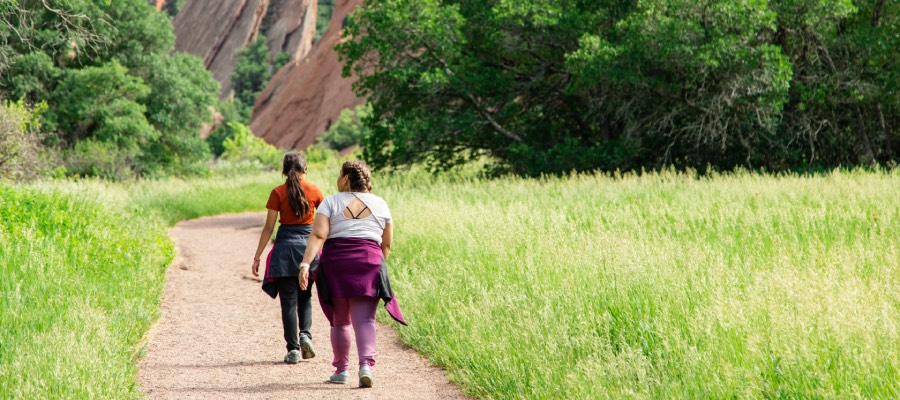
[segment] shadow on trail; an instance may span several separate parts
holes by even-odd
[[[260,385],[232,387],[192,387],[172,389],[167,389],[164,391],[171,392],[200,393],[254,393],[289,392],[303,393],[302,389],[331,390],[348,390],[347,385],[330,384],[326,381],[315,383],[275,383]]]

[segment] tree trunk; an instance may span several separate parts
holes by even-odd
[[[878,0],[875,5],[874,9],[872,22],[873,26],[878,27],[880,26],[880,22],[882,11],[885,1],[883,0]]]
[[[887,159],[892,159],[894,155],[893,150],[893,133],[888,130],[886,125],[885,120],[882,109],[881,104],[877,104],[877,110],[879,118],[880,126],[885,138],[884,141],[885,154]]]

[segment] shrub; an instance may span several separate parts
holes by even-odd
[[[110,143],[124,153],[137,154],[143,146],[158,139],[160,134],[149,122],[145,115],[146,107],[140,103],[150,94],[150,88],[139,78],[129,75],[127,69],[116,61],[99,66],[67,71],[51,97],[47,118],[60,133],[58,138],[62,143],[70,146],[81,140],[92,139]]]
[[[136,174],[133,166],[137,157],[137,152],[119,148],[113,143],[91,139],[78,141],[71,149],[65,151],[64,155],[67,172],[71,174],[84,177],[89,176],[118,181],[133,178]]]
[[[42,103],[35,107],[30,107],[21,102],[1,102],[0,107],[0,177],[16,181],[33,179],[47,174],[50,170],[52,156],[41,143],[42,136],[39,132],[40,125],[39,121],[40,115],[46,108],[46,104]]]
[[[225,140],[234,136],[234,131],[231,127],[231,122],[238,122],[242,123],[247,122],[241,117],[239,109],[240,105],[233,99],[218,102],[217,110],[222,116],[222,124],[212,131],[206,140],[214,157],[221,157],[224,151],[223,144]]]
[[[359,106],[354,109],[346,109],[342,111],[338,119],[330,128],[319,140],[332,149],[339,151],[360,143],[370,132],[369,128],[363,124],[363,120],[372,114],[372,109],[369,104]]]
[[[247,126],[237,122],[230,122],[229,127],[233,130],[234,135],[223,142],[224,151],[222,155],[223,159],[235,162],[244,161],[259,162],[264,168],[271,169],[279,168],[283,156],[283,152],[254,135]]]

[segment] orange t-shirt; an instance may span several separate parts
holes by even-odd
[[[324,201],[324,195],[315,185],[305,180],[301,180],[301,187],[310,206],[309,212],[301,218],[298,218],[290,208],[288,190],[285,183],[273,189],[267,202],[266,208],[271,210],[278,211],[280,215],[280,223],[284,225],[309,224],[313,223],[316,208]]]

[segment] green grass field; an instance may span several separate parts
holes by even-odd
[[[848,172],[812,177],[774,177],[743,173],[702,178],[669,173],[619,177],[579,176],[564,179],[480,181],[444,183],[419,176],[387,181],[375,189],[391,204],[397,225],[391,277],[411,326],[400,330],[403,340],[449,370],[452,379],[463,384],[469,394],[484,398],[762,398],[899,398],[900,388],[900,173]]]
[[[474,397],[489,398],[898,398],[900,389],[900,172],[841,172],[812,177],[733,174],[704,177],[667,173],[611,177],[583,175],[564,178],[481,180],[457,173],[436,177],[417,171],[375,178],[375,191],[390,203],[397,228],[391,264],[392,281],[411,327],[399,329],[403,340],[439,364]],[[0,321],[0,398],[139,398],[135,366],[144,333],[156,317],[163,272],[173,254],[165,227],[181,219],[226,212],[261,209],[270,188],[281,180],[276,173],[185,181],[171,180],[122,184],[55,182],[26,186],[0,185]],[[337,166],[311,166],[310,181],[333,193]]]
[[[0,348],[0,399],[78,398],[140,398],[136,372],[142,338],[158,315],[158,304],[164,273],[173,256],[173,245],[166,232],[166,225],[188,217],[258,209],[259,202],[278,181],[277,173],[183,181],[175,179],[124,184],[61,181],[19,186],[0,183]]]

